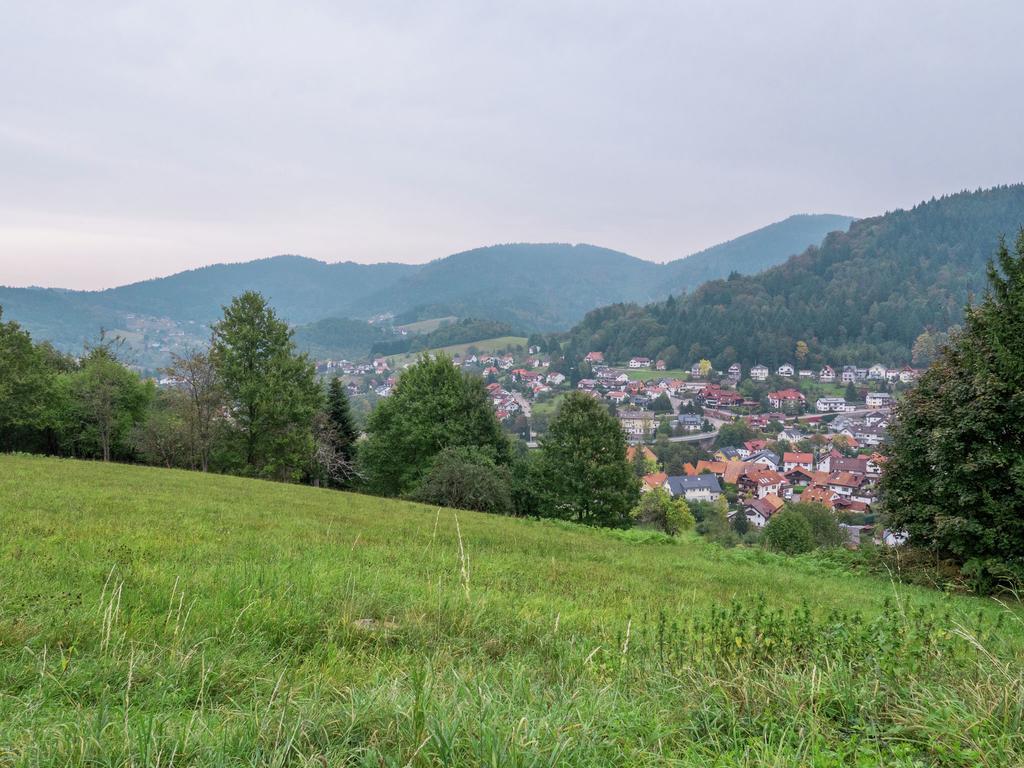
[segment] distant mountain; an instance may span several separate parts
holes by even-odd
[[[831,229],[846,227],[849,217],[796,216],[687,258],[661,265],[590,244],[505,244],[466,251],[422,265],[327,263],[298,256],[281,256],[237,264],[220,264],[102,291],[80,291],[0,287],[0,304],[9,318],[17,320],[39,339],[49,339],[63,349],[77,350],[103,328],[126,334],[145,366],[166,357],[170,351],[203,341],[226,303],[245,290],[257,290],[266,295],[281,317],[298,326],[332,320],[302,332],[310,348],[360,348],[380,335],[378,330],[345,324],[344,319],[364,320],[387,313],[402,317],[403,321],[448,315],[500,321],[526,331],[564,330],[581,319],[589,309],[613,302],[648,302],[690,289],[709,278],[759,270],[820,241]],[[328,337],[332,332],[354,334],[352,341]]]
[[[613,360],[638,355],[671,358],[672,363],[687,366],[705,357],[721,368],[739,360],[743,365],[792,363],[797,340],[805,340],[811,348],[810,363],[865,364],[877,360],[891,364],[909,362],[914,339],[926,329],[942,331],[960,322],[967,296],[984,288],[986,261],[994,255],[1000,234],[1013,238],[1024,224],[1024,184],[934,198],[913,208],[853,222],[848,231],[831,233],[822,244],[761,273],[708,282],[689,296],[643,307],[619,304],[591,312],[571,335],[578,350],[600,350]]]
[[[750,275],[781,263],[790,256],[800,253],[809,246],[820,244],[828,233],[836,231],[846,231],[854,219],[847,216],[828,214],[799,214],[678,260],[668,263],[666,282],[671,286],[673,294],[691,292],[707,281],[727,276],[732,272]]]

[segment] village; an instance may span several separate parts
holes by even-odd
[[[751,528],[761,528],[788,502],[815,502],[832,510],[844,520],[852,546],[866,533],[896,544],[893,534],[873,531],[878,482],[885,460],[884,445],[895,399],[916,380],[919,372],[910,366],[821,366],[815,369],[783,363],[773,368],[759,364],[744,372],[740,363],[716,372],[706,360],[694,363],[689,371],[668,371],[664,362],[636,356],[618,364],[607,364],[601,351],[586,353],[575,377],[552,367],[549,358],[535,347],[483,353],[472,350],[452,358],[457,366],[483,377],[494,412],[508,430],[535,447],[561,397],[571,391],[580,391],[606,404],[619,421],[630,448],[630,461],[639,450],[649,470],[642,475],[642,490],[660,488],[691,503],[726,502],[730,521],[743,514]],[[351,396],[388,397],[399,373],[385,357],[366,362],[319,361],[318,372],[325,376],[344,376]],[[690,444],[692,461],[671,466],[655,451],[674,442]],[[725,439],[732,433],[747,437],[734,443]]]

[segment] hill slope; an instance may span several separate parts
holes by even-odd
[[[892,364],[909,362],[914,339],[927,328],[944,330],[959,322],[969,294],[984,288],[986,262],[994,253],[1001,233],[1013,237],[1024,222],[1024,184],[973,192],[963,192],[853,223],[848,231],[829,234],[824,243],[759,274],[709,282],[685,299],[643,308],[621,306],[604,308],[589,315],[573,333],[580,348],[606,351],[614,360],[633,355],[665,356],[665,349],[674,345],[681,363],[687,365],[706,356],[721,368],[734,362],[779,364],[792,360],[797,339],[809,342],[811,353],[808,363],[868,363],[878,360]]]
[[[983,754],[993,766],[1022,762],[1021,628],[1012,618],[998,631],[992,623],[1002,609],[992,603],[941,595],[752,552],[725,551],[689,538],[676,544],[549,523],[508,519],[236,478],[33,457],[0,456],[0,584],[0,753],[10,763],[61,764],[534,765],[964,764]],[[959,626],[993,656],[952,632]],[[883,607],[895,593],[899,608]]]
[[[38,338],[51,340],[61,348],[78,351],[83,339],[95,337],[99,329],[124,329],[127,315],[167,319],[192,335],[205,336],[205,326],[219,317],[222,306],[244,290],[258,290],[268,297],[281,316],[297,326],[331,318],[369,318],[388,311],[418,319],[448,315],[499,320],[527,330],[565,330],[592,308],[617,301],[650,301],[735,270],[747,273],[775,263],[813,243],[820,242],[825,233],[849,220],[844,217],[793,217],[693,257],[662,266],[596,246],[557,244],[515,244],[476,249],[421,265],[328,263],[297,256],[281,256],[238,264],[219,264],[100,292],[0,287],[0,306]],[[342,349],[349,343],[335,338],[327,346]],[[322,337],[323,328],[312,331]]]

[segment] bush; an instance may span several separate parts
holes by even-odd
[[[681,531],[694,529],[695,521],[684,499],[672,499],[664,489],[656,488],[641,495],[640,502],[631,512],[631,516],[638,524],[653,526],[671,535],[675,535]]]
[[[511,514],[514,510],[512,496],[512,479],[510,471],[505,467],[497,465],[493,459],[478,448],[461,447],[444,449],[437,457],[418,487],[410,496],[415,501],[449,507],[502,514]]]
[[[788,505],[790,509],[800,514],[809,524],[814,545],[818,548],[830,548],[842,546],[846,543],[847,537],[844,531],[839,527],[837,518],[831,510],[820,504],[807,502]]]
[[[763,539],[765,545],[769,550],[792,555],[811,551],[814,547],[814,541],[811,526],[806,519],[800,512],[787,507],[772,516],[765,528]]]

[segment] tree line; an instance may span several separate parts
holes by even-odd
[[[595,399],[574,392],[565,399],[538,451],[528,451],[504,432],[494,414],[483,379],[460,370],[447,356],[424,356],[400,375],[391,395],[381,401],[369,417],[363,437],[354,422],[344,383],[337,377],[323,386],[308,355],[298,352],[291,331],[259,293],[247,292],[232,300],[213,327],[209,347],[178,356],[161,373],[168,386],[158,387],[122,363],[118,341],[103,338],[77,358],[56,352],[48,343],[36,344],[16,322],[0,322],[0,450],[141,463],[317,485],[495,513],[560,518],[590,525],[626,527],[635,521],[640,484],[626,458],[626,442],[617,420]]]

